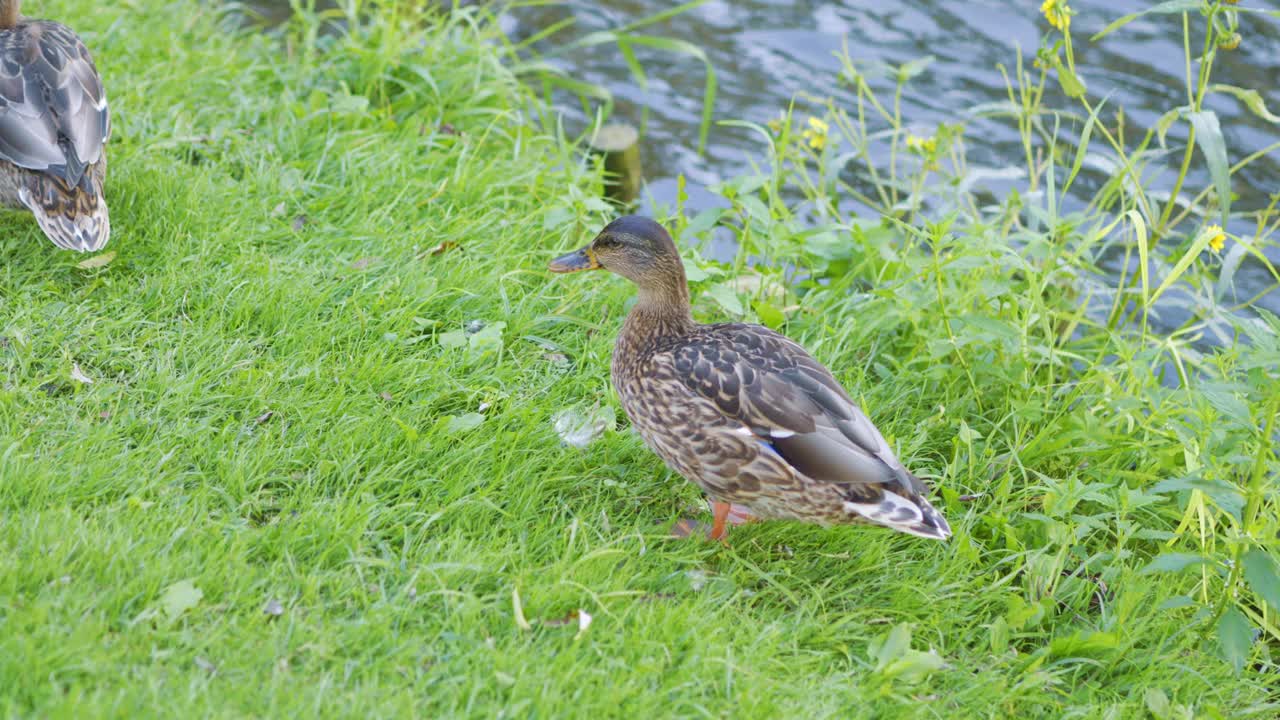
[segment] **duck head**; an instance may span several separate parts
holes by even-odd
[[[607,270],[626,278],[639,287],[642,298],[663,296],[687,299],[686,279],[680,255],[669,233],[658,223],[648,218],[634,215],[618,218],[610,223],[585,247],[551,261],[549,268],[552,272],[565,273],[601,269]]]

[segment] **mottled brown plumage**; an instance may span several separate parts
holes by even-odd
[[[558,272],[603,268],[626,277],[638,286],[639,299],[624,323],[612,357],[612,379],[626,413],[645,442],[673,469],[700,486],[717,505],[715,535],[722,535],[724,518],[731,504],[743,505],[760,518],[785,518],[829,524],[868,521],[927,538],[946,539],[951,533],[947,523],[925,498],[926,486],[903,467],[878,431],[829,372],[796,343],[763,326],[739,323],[698,324],[692,318],[683,266],[672,239],[660,225],[646,218],[628,215],[607,225],[589,246],[553,261],[551,269]]]
[[[31,210],[45,235],[58,247],[83,251],[97,250],[107,243],[111,230],[103,190],[106,168],[104,145],[110,133],[109,111],[100,78],[89,52],[72,30],[58,23],[19,17],[19,0],[0,0],[0,204]]]

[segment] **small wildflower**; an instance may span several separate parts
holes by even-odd
[[[1209,235],[1208,247],[1215,253],[1219,253],[1224,249],[1226,237],[1222,228],[1217,225],[1212,225],[1205,229],[1205,234]]]
[[[931,155],[936,152],[937,148],[936,138],[932,137],[923,138],[909,133],[906,139],[907,149],[922,155]]]
[[[1044,69],[1054,67],[1054,62],[1057,58],[1057,52],[1053,49],[1046,46],[1042,46],[1037,50],[1033,65],[1036,69]]]
[[[1221,37],[1217,41],[1218,48],[1229,51],[1237,49],[1241,43],[1242,39],[1241,33],[1234,32],[1227,36]]]
[[[1040,10],[1051,26],[1066,33],[1069,29],[1071,15],[1075,13],[1067,6],[1067,0],[1044,0]]]
[[[803,131],[802,136],[812,149],[821,150],[825,147],[829,128],[829,124],[817,117],[810,116],[807,120],[809,127]]]
[[[783,122],[782,118],[775,118],[768,121],[767,125],[771,132],[777,135],[781,134],[783,126]]]

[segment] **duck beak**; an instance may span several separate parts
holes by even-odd
[[[549,265],[549,270],[556,273],[568,273],[602,268],[588,245],[574,252],[555,258]]]

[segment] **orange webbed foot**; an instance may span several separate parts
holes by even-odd
[[[710,501],[713,515],[713,523],[710,528],[692,517],[679,518],[671,528],[672,537],[685,538],[704,534],[708,539],[717,541],[728,547],[727,535],[729,526],[759,521],[745,506],[715,501]]]

